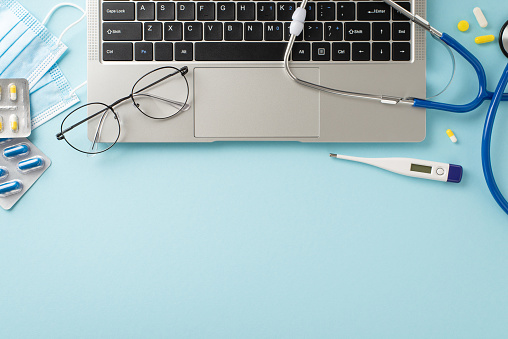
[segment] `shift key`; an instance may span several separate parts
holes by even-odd
[[[142,23],[138,22],[126,23],[115,23],[110,22],[106,23],[103,23],[103,41],[138,41],[142,40]]]

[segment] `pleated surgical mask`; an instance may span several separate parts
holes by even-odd
[[[38,83],[34,86],[30,92],[32,130],[43,124],[80,101],[74,90],[70,87],[69,83],[61,71],[58,65],[54,65]]]
[[[24,78],[28,80],[30,88],[36,84],[60,58],[67,48],[61,41],[48,31],[46,27],[37,20],[37,19],[15,0],[0,0],[0,76],[4,78]]]

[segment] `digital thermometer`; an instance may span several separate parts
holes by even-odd
[[[368,164],[385,170],[407,176],[446,182],[460,183],[463,171],[462,166],[422,160],[406,158],[363,158],[334,154],[330,154],[330,157]]]

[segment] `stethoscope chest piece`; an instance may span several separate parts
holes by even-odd
[[[502,51],[507,58],[508,56],[508,20],[503,26],[501,29],[499,37],[499,44]]]

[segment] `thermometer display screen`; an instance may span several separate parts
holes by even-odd
[[[411,164],[411,171],[416,172],[424,173],[429,174],[433,173],[432,172],[432,167],[428,166],[421,165],[415,164]]]

